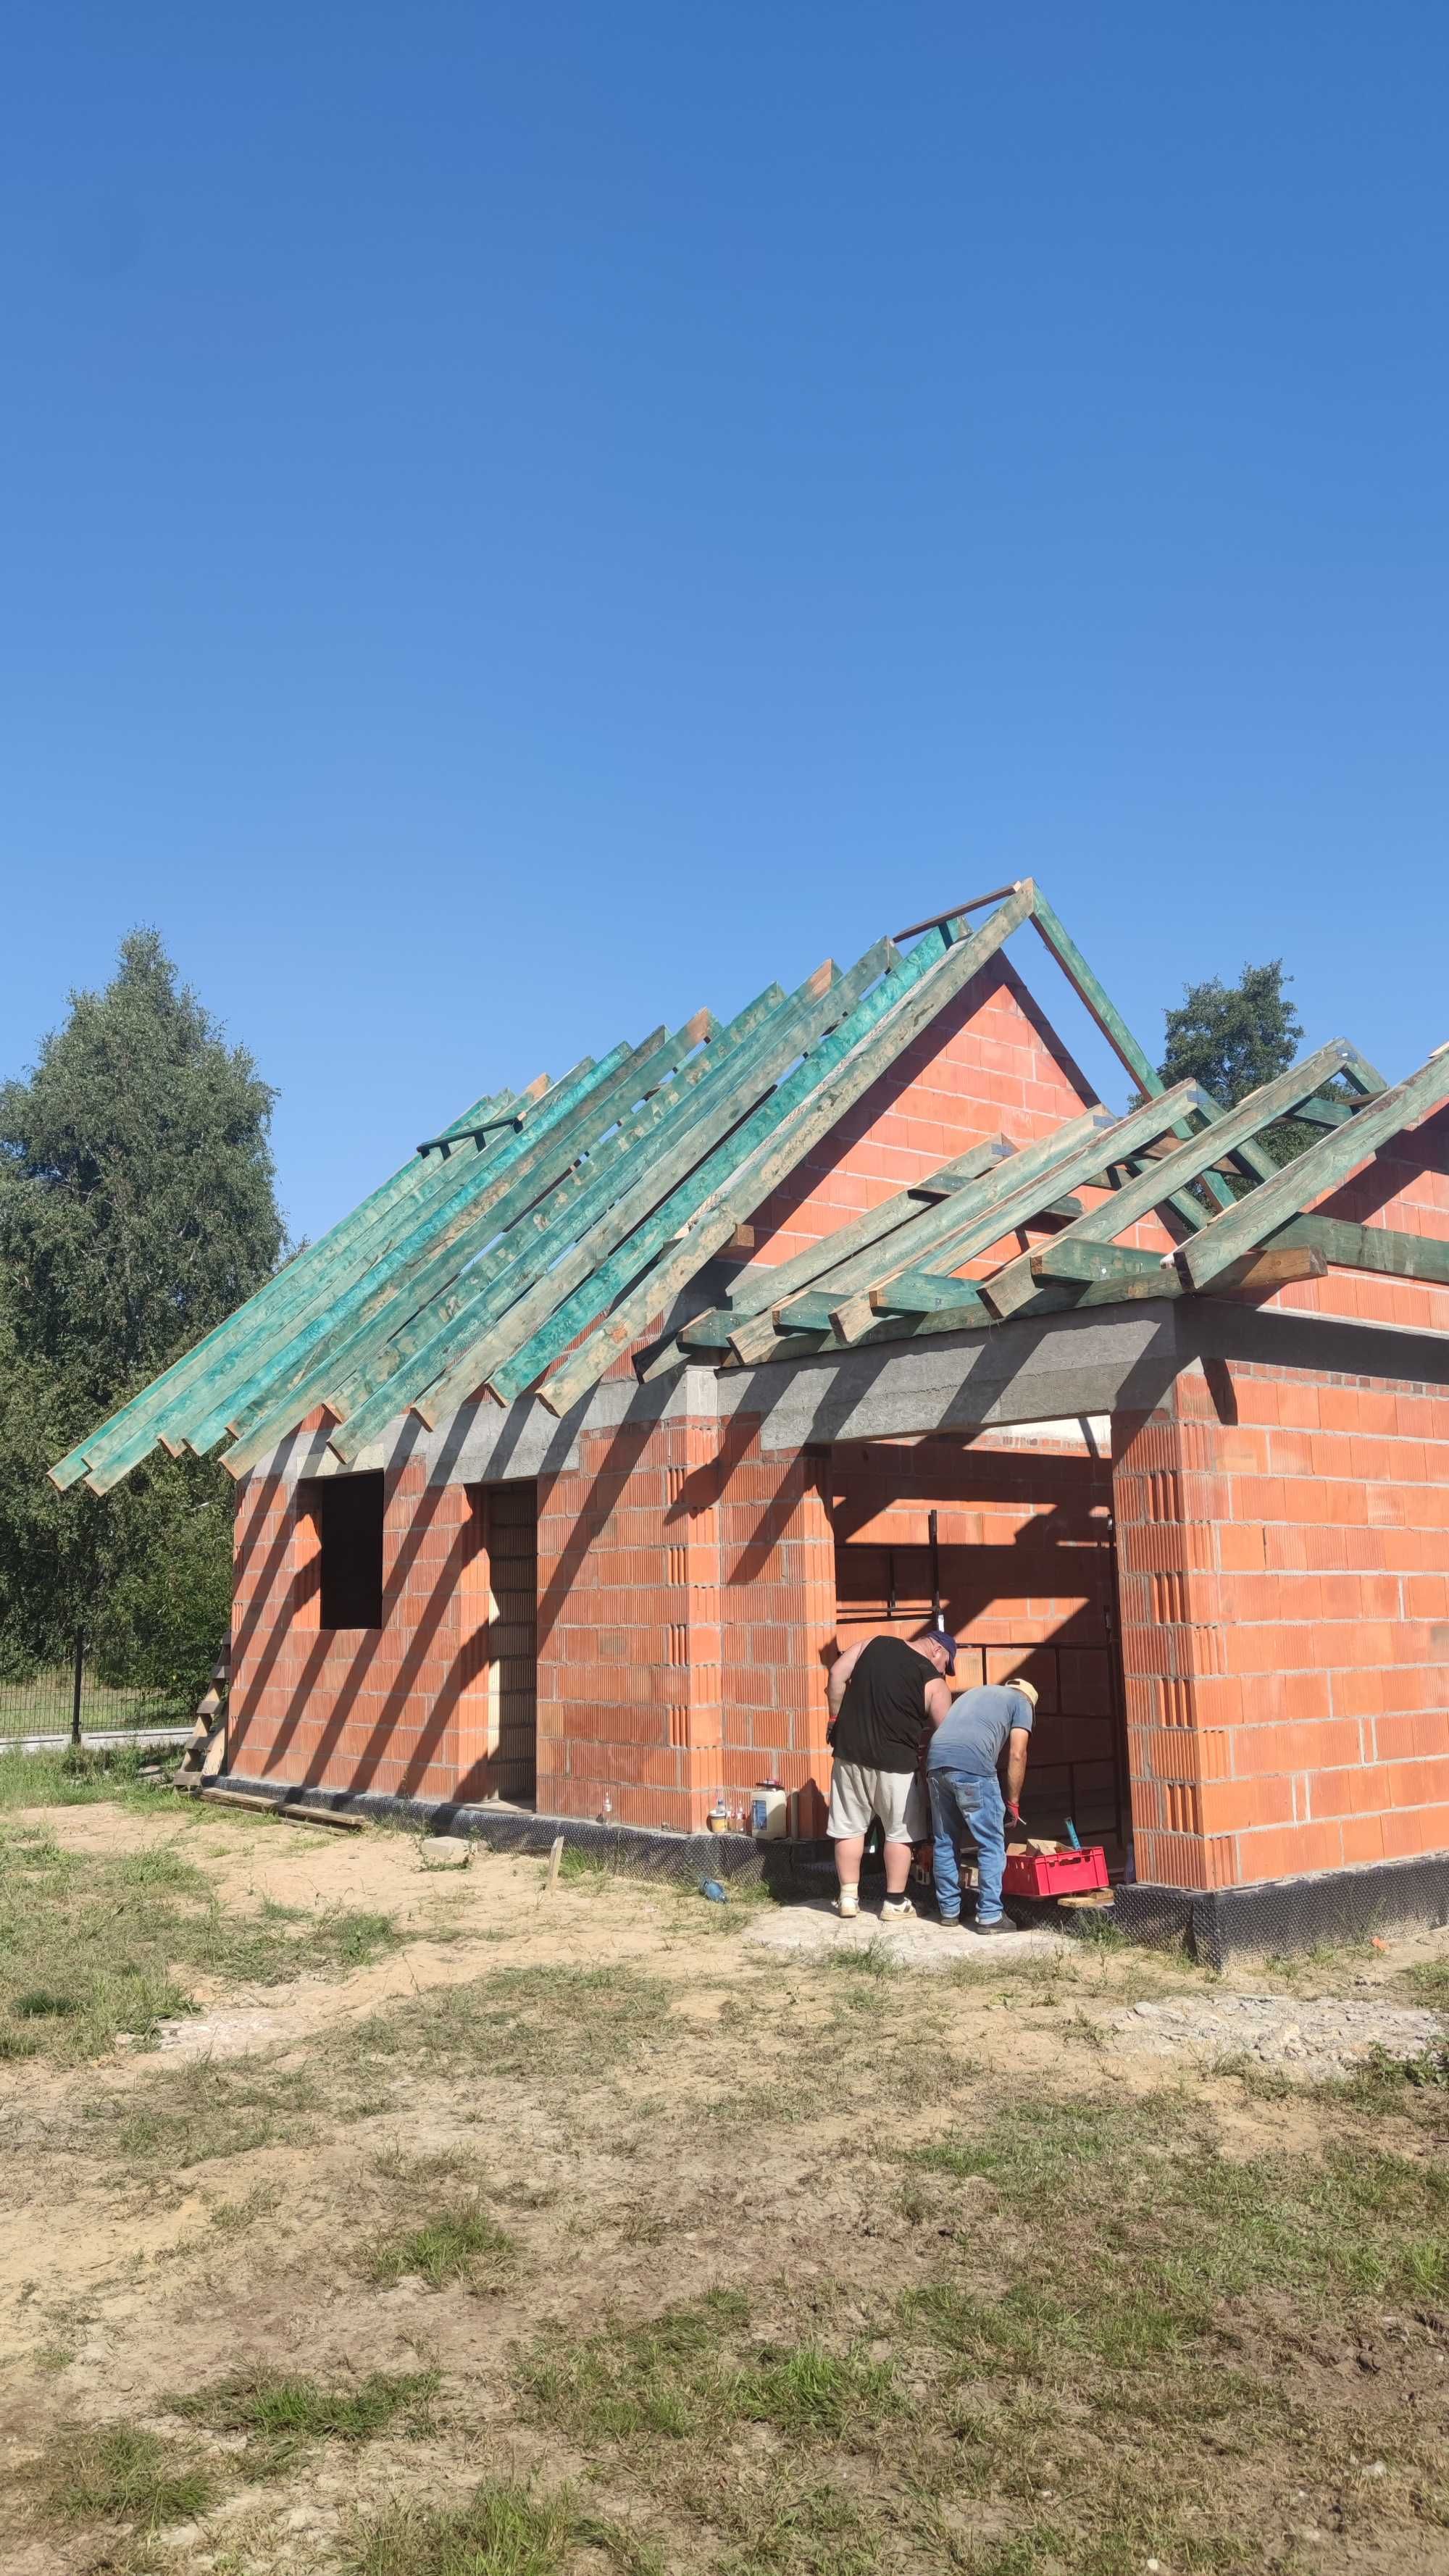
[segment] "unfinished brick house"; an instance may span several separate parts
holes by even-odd
[[[683,1834],[774,1775],[802,1837],[820,1832],[828,1783],[824,1671],[861,1622],[913,1632],[937,1601],[966,1647],[957,1682],[1028,1672],[1042,1693],[1027,1804],[1044,1826],[1069,1813],[1135,1863],[1134,1920],[1195,1923],[1207,1944],[1354,1919],[1438,1919],[1449,1879],[1449,1051],[1392,1087],[1342,1040],[1227,1111],[1195,1083],[1164,1087],[1043,897],[1029,880],[756,1001],[723,1028],[708,1012],[522,1093],[480,1102],[52,1472],[105,1491],[155,1445],[221,1452],[238,1485],[229,1766],[234,1777],[309,1794],[449,1802]],[[1137,1085],[1124,1116],[1105,1109],[1003,952],[1033,925]],[[1316,1141],[1283,1163],[1282,1122],[1291,1115]]]

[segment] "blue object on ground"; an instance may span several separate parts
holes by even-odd
[[[706,1879],[700,1882],[700,1892],[708,1900],[715,1903],[728,1903],[727,1890],[715,1879]]]

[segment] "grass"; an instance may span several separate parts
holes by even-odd
[[[367,2279],[388,2286],[405,2277],[419,2277],[435,2290],[456,2279],[475,2291],[498,2286],[516,2266],[517,2248],[514,2239],[494,2221],[478,2197],[440,2210],[402,2233],[376,2238],[363,2251],[360,2265]]]
[[[430,2404],[440,2385],[438,2372],[376,2373],[330,2387],[312,2378],[261,2368],[232,2375],[208,2388],[166,2399],[166,2410],[218,2434],[245,2434],[248,2438],[242,2457],[244,2475],[276,2477],[306,2448],[328,2439],[356,2445],[387,2432],[418,2436],[431,2429]]]
[[[354,2024],[347,2037],[348,2060],[384,2072],[392,2062],[427,2063],[437,2075],[485,2071],[492,2080],[520,2079],[531,2086],[554,2085],[577,2074],[604,2072],[661,2043],[671,2007],[666,1985],[624,1964],[587,1967],[517,1967],[421,1995]]]
[[[154,2040],[158,2024],[193,2010],[188,1971],[221,1988],[275,1984],[308,1973],[335,1974],[366,1963],[396,1946],[401,1937],[389,1915],[341,1908],[298,1919],[276,1906],[247,1917],[221,1906],[205,1874],[185,1855],[185,1826],[172,1840],[111,1858],[67,1850],[41,1825],[0,1824],[0,2045],[8,2034],[11,2055],[43,2054],[65,2064],[102,2055],[123,2032],[143,2047]]]
[[[894,2412],[901,2402],[890,2367],[868,2360],[855,2348],[835,2354],[814,2343],[745,2345],[750,2305],[741,2293],[721,2291],[674,2308],[647,2324],[621,2333],[610,2330],[580,2341],[544,2343],[521,2368],[518,2387],[533,2417],[585,2446],[650,2434],[677,2440],[702,2438],[746,2422],[764,2425],[795,2441],[818,2437],[840,2441]]]
[[[158,2249],[209,2258],[198,2314],[218,2336],[162,2452],[142,2429],[67,2436],[45,2460],[46,2510],[65,2520],[132,2520],[130,2537],[64,2541],[134,2572],[147,2534],[198,2507],[188,2479],[230,2496],[202,2546],[222,2576],[313,2554],[356,2576],[954,2576],[1138,2576],[1152,2556],[1176,2576],[1307,2566],[1293,2526],[1323,2526],[1346,2553],[1426,2565],[1449,2534],[1449,2501],[1433,2406],[1449,2291],[1449,2087],[1437,2052],[1280,2103],[1239,2101],[1187,2071],[1139,2097],[1113,2084],[1111,2057],[1068,2048],[1043,2082],[1012,2051],[1019,2030],[1059,2040],[1076,2005],[1196,1975],[1083,1941],[1064,1960],[916,1981],[869,1952],[738,1965],[693,1935],[727,1912],[684,1894],[654,1909],[660,1962],[510,1966],[322,2032],[301,2057],[162,2064],[42,2097],[34,2164],[55,2207],[101,2180],[127,2183],[135,2209],[192,2196],[211,2159],[254,2158],[218,2177],[198,2233]],[[198,1924],[210,1910],[193,1864],[205,1839],[183,1826],[107,1877],[28,1822],[0,1818],[18,1899],[69,1925],[86,1906]],[[385,1915],[333,1919],[272,1903],[217,1927],[215,1956],[301,1955],[332,1977],[391,1931]],[[431,2312],[393,2283],[489,2289],[519,2267],[515,2210],[538,2316],[562,2321],[517,2346],[515,2307],[456,2308],[441,2379],[396,2337]],[[11,1975],[0,2038],[22,2048],[69,2046],[72,1948]],[[36,2286],[25,2398],[43,2425],[82,2335]],[[356,2365],[299,2370],[290,2332],[299,2278],[334,2299]],[[317,2141],[327,2154],[304,2172],[257,2151]],[[255,2220],[289,2195],[281,2243]],[[301,2503],[321,2526],[294,2538],[287,2511]],[[359,2508],[338,2536],[330,2519],[355,2491]],[[125,2299],[153,2297],[139,2261]],[[212,2378],[239,2349],[257,2364]]]
[[[169,1778],[146,1779],[142,1770],[162,1763],[168,1775],[182,1747],[119,1746],[107,1748],[66,1749],[33,1754],[7,1753],[0,1757],[0,1810],[80,1805],[107,1802],[158,1812],[174,1812],[177,1802],[169,1790]]]
[[[217,2497],[217,2479],[204,2463],[178,2456],[175,2447],[147,2428],[118,2423],[64,2437],[44,2456],[34,2476],[52,2518],[67,2521],[107,2521],[127,2524],[146,2533],[205,2514]]]
[[[568,2499],[546,2498],[515,2482],[487,2483],[479,2487],[467,2505],[451,2511],[413,2500],[398,2500],[354,2527],[343,2563],[350,2576],[563,2576],[570,2565],[577,2518]]]
[[[65,2142],[89,2157],[134,2174],[170,2180],[210,2161],[240,2156],[272,2144],[306,2144],[315,2133],[316,2117],[330,2102],[311,2067],[274,2067],[265,2059],[222,2061],[202,2058],[154,2073],[139,2092],[98,2091],[81,2101]]]

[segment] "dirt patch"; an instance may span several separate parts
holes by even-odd
[[[1114,2020],[1143,2002],[1221,2006],[1226,1992],[1183,1963],[1100,1944],[1003,1945],[917,1978],[871,1925],[816,1952],[761,1939],[821,1918],[590,1878],[546,1891],[541,1863],[484,1854],[444,1876],[409,1836],[330,1837],[250,1819],[86,1807],[43,1815],[62,1847],[106,1860],[174,1842],[235,1914],[387,1915],[400,1945],[364,1967],[254,1991],[221,1981],[150,2050],[120,2049],[67,2073],[24,2062],[4,2071],[0,2559],[8,2569],[338,2576],[357,2547],[384,2576],[459,2566],[722,2576],[1051,2576],[1064,2570],[1333,2568],[1368,2576],[1449,2565],[1449,2500],[1437,2461],[1448,2381],[1441,2100],[1405,2087],[1371,2101],[1264,2098],[1192,2059],[1116,2054]],[[147,2534],[144,2497],[190,2492],[205,2505]]]
[[[1144,1999],[1111,2017],[1116,2048],[1209,2064],[1241,2057],[1309,2081],[1330,2081],[1382,2055],[1410,2063],[1443,2046],[1443,2023],[1433,2011],[1356,1998],[1303,2000],[1267,1995],[1219,1993],[1203,1997]]]

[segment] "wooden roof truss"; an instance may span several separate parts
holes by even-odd
[[[349,1465],[406,1409],[433,1425],[483,1391],[503,1404],[532,1387],[555,1412],[567,1411],[659,1319],[754,1211],[1018,928],[1031,921],[1141,1092],[1124,1118],[1097,1107],[1017,1151],[1003,1137],[983,1143],[786,1264],[742,1270],[724,1304],[696,1317],[644,1364],[648,1375],[693,1357],[731,1366],[1145,1295],[1193,1294],[1345,1264],[1449,1280],[1449,1246],[1304,1213],[1386,1139],[1449,1099],[1449,1050],[1393,1088],[1340,1040],[1227,1113],[1195,1082],[1167,1089],[1031,879],[875,945],[844,975],[829,960],[790,995],[771,985],[724,1027],[707,1011],[551,1080],[476,1102],[369,1198],[51,1469],[54,1482],[106,1491],[154,1448],[221,1453],[233,1474],[244,1475],[320,1404],[331,1418],[329,1445]],[[1280,1169],[1267,1132],[1288,1114],[1323,1130],[1308,1152]],[[1168,1224],[1178,1249],[1164,1257],[1117,1240],[1151,1210]],[[982,1259],[1011,1241],[1016,1248],[982,1274]],[[1108,1192],[1089,1208],[1077,1192]]]

